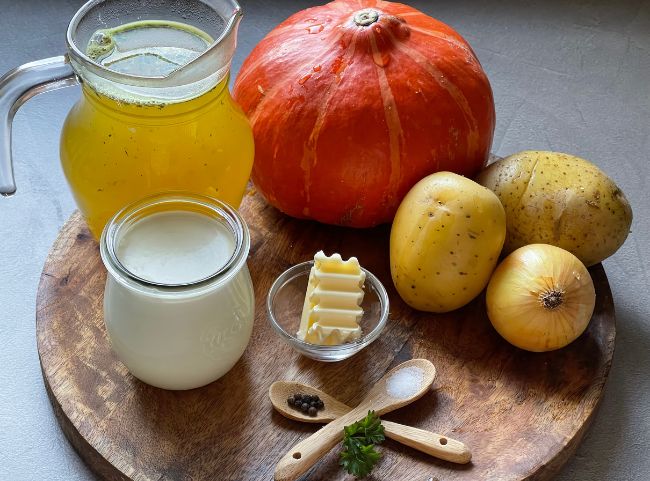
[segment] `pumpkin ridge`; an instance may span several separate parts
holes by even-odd
[[[237,90],[238,86],[243,83],[247,76],[254,72],[256,72],[261,65],[266,62],[264,58],[260,58],[251,64],[246,66],[246,68],[242,68],[239,72],[237,78],[234,89]]]
[[[352,11],[352,7],[347,0],[335,0],[325,5],[336,9],[337,10],[342,13],[348,13]]]
[[[400,17],[406,17],[419,16],[423,14],[422,12],[418,11],[411,11],[413,12],[408,12],[399,14]]]
[[[300,72],[306,70],[311,70],[313,65],[323,63],[321,60],[330,58],[330,50],[326,50],[320,57],[319,60],[310,59],[310,61],[304,63],[293,70],[297,76],[287,75],[285,81],[276,83],[274,87],[267,91],[264,96],[255,106],[252,111],[247,112],[251,126],[254,126],[261,111],[260,106],[272,99],[280,92],[283,92],[285,88],[296,80],[296,77],[299,77]],[[338,43],[344,35],[340,32],[335,39],[336,43]]]
[[[296,24],[290,24],[282,27],[277,28],[268,33],[264,38],[265,40],[272,39],[278,36],[286,33],[297,28],[302,28],[304,27],[300,27]]]
[[[404,136],[396,104],[392,90],[385,71],[382,65],[381,54],[378,48],[374,31],[371,31],[370,42],[373,60],[377,74],[389,138],[390,160],[391,167],[389,181],[389,204],[392,199],[397,193],[401,172],[401,146],[404,142]],[[389,31],[388,33],[391,41],[394,46],[398,43]]]
[[[268,101],[273,100],[276,95],[283,92],[285,87],[295,81],[295,76],[290,75],[286,77],[287,81],[276,83],[276,85],[265,93],[263,98],[255,105],[253,109],[247,112],[247,116],[249,120],[251,127],[254,131],[257,122],[260,116],[264,113],[264,109],[260,109],[261,105]],[[285,108],[282,117],[277,119],[276,120],[277,125],[282,125],[286,120],[292,116],[291,108]],[[271,162],[272,170],[276,169],[276,162],[278,159],[277,153],[279,146],[277,144]],[[295,72],[298,73],[316,63],[312,61],[307,63],[303,64],[296,68]],[[274,197],[276,197],[275,189],[272,186],[269,193]],[[342,37],[340,33],[336,39],[337,43]],[[323,54],[324,58],[329,56],[329,51]]]
[[[449,81],[433,62],[428,59],[417,50],[402,43],[395,43],[396,48],[402,52],[429,73],[436,83],[446,91],[447,91],[461,111],[466,122],[470,130],[469,132],[467,146],[467,154],[468,158],[474,157],[473,153],[476,154],[480,146],[480,141],[477,121],[467,99],[460,89],[454,84]]]
[[[309,212],[311,196],[311,168],[316,165],[317,159],[317,143],[331,100],[334,96],[340,84],[339,79],[344,70],[338,72],[332,76],[332,79],[326,90],[325,99],[322,103],[312,130],[303,149],[303,156],[301,160],[300,165],[303,170],[306,189],[306,208]],[[349,60],[354,56],[356,49],[359,32],[358,31],[353,34],[352,39],[343,56],[344,61],[343,64],[349,64]]]
[[[237,90],[239,84],[243,83],[247,76],[257,71],[259,67],[266,63],[266,59],[262,57],[250,64],[243,64],[238,73],[234,89]],[[268,42],[276,37],[298,29],[305,28],[294,23],[293,23],[277,27],[266,35],[261,42]],[[289,17],[284,23],[292,19]]]
[[[473,57],[474,55],[468,46],[457,39],[442,32],[435,30],[431,30],[409,24],[410,29],[415,32],[422,34],[426,36],[442,40],[453,46],[458,48],[466,53],[470,53]]]

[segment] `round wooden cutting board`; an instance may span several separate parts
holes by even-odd
[[[90,467],[104,479],[143,481],[271,481],[276,462],[298,441],[316,430],[317,426],[291,421],[274,412],[267,397],[268,387],[275,380],[295,380],[314,385],[352,406],[359,402],[372,384],[391,367],[410,358],[428,358],[439,371],[432,390],[419,401],[388,415],[387,419],[441,433],[466,443],[473,452],[472,464],[459,466],[429,457],[388,439],[380,448],[384,456],[369,479],[404,481],[510,481],[550,479],[573,453],[595,413],[611,365],[615,335],[614,308],[605,272],[600,264],[590,269],[597,291],[596,308],[587,332],[565,350],[541,354],[526,353],[509,345],[498,336],[487,320],[483,297],[458,311],[443,315],[414,312],[402,302],[392,286],[389,269],[387,227],[365,230],[337,228],[288,218],[266,204],[257,194],[246,197],[241,210],[251,229],[252,243],[249,264],[256,292],[256,317],[253,337],[242,359],[226,376],[204,388],[182,392],[165,391],[145,385],[131,376],[111,351],[103,325],[102,308],[105,273],[97,247],[79,214],[74,214],[61,231],[44,267],[37,299],[37,342],[45,384],[57,417],[67,437]],[[310,259],[318,249],[356,257],[384,282],[391,300],[390,319],[384,332],[374,344],[346,361],[326,365],[300,356],[275,335],[266,319],[265,298],[273,280],[291,265]],[[314,481],[351,480],[339,467],[337,448],[312,469],[305,478]]]

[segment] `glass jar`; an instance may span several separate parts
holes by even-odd
[[[116,214],[107,224],[100,241],[101,256],[108,272],[104,301],[104,320],[113,350],[134,376],[151,385],[166,389],[190,389],[200,387],[221,377],[234,366],[243,353],[250,339],[254,317],[254,293],[246,261],[250,245],[249,233],[245,223],[238,213],[226,204],[215,199],[194,194],[177,194],[169,193],[149,197],[128,206]]]

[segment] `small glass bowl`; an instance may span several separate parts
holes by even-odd
[[[273,284],[267,296],[267,314],[271,325],[283,340],[300,353],[312,359],[325,362],[335,362],[349,358],[374,341],[384,328],[387,321],[389,310],[389,301],[387,293],[383,285],[371,272],[362,268],[366,275],[364,290],[364,298],[361,306],[364,312],[360,324],[362,331],[362,336],[354,341],[340,345],[330,346],[312,344],[301,340],[297,337],[310,271],[314,264],[313,260],[293,266],[278,277]]]

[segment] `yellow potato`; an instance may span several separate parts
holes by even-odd
[[[610,178],[594,165],[583,159],[567,154],[543,151],[524,151],[501,160],[489,166],[478,176],[477,181],[495,192],[504,206],[507,217],[507,237],[503,253],[507,254],[522,246],[537,243],[550,244],[568,250],[576,256],[587,266],[593,265],[612,255],[623,243],[628,235],[632,219],[632,210],[624,194]]]
[[[468,303],[484,289],[496,264],[505,239],[505,213],[503,207],[494,193],[469,179],[449,172],[438,172],[422,179],[408,193],[400,205],[392,226],[390,242],[390,257],[392,278],[398,292],[404,301],[415,309],[433,312],[447,312],[458,308]]]

